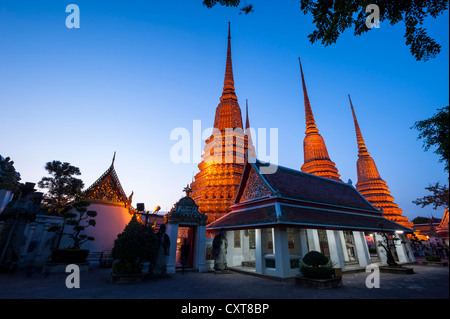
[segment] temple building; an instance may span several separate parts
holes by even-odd
[[[310,103],[307,91],[303,72],[301,62],[299,57],[300,68],[304,98],[306,125],[305,137],[303,142],[304,158],[304,163],[301,168],[302,172],[310,173],[319,176],[342,182],[339,174],[334,162],[330,160],[328,152],[323,138],[319,133],[314,117]]]
[[[386,182],[381,178],[376,165],[367,148],[360,129],[355,113],[351,99],[349,94],[349,99],[355,127],[358,149],[357,172],[358,181],[356,185],[356,189],[373,205],[379,209],[381,209],[384,217],[410,228],[413,227],[413,223],[409,222],[408,218],[402,215],[402,211],[394,201],[394,199],[390,192]]]
[[[217,232],[224,228],[228,240],[227,259],[228,266],[246,271],[286,278],[297,276],[299,262],[308,251],[318,251],[330,258],[335,267],[344,270],[366,266],[374,262],[386,263],[386,255],[381,246],[376,246],[377,253],[374,257],[369,251],[366,236],[372,237],[375,242],[382,239],[378,233],[382,231],[397,236],[401,239],[393,252],[397,261],[404,263],[415,261],[414,254],[405,235],[413,230],[382,217],[382,213],[365,199],[352,185],[280,166],[274,174],[263,174],[260,169],[268,163],[257,161],[247,161],[243,174],[240,186],[230,213],[206,226],[206,232]]]
[[[208,223],[230,212],[230,207],[238,189],[245,161],[248,145],[248,137],[245,133],[243,127],[241,111],[235,91],[231,53],[231,46],[230,25],[229,23],[228,36],[227,55],[223,90],[220,98],[220,102],[216,108],[213,133],[206,141],[202,162],[198,166],[200,171],[195,175],[195,179],[191,184],[192,194],[191,196],[199,207],[199,212],[208,215]],[[249,128],[248,113],[247,114],[247,128]]]
[[[129,196],[126,195],[122,187],[114,167],[115,157],[115,153],[112,162],[109,168],[89,187],[79,196],[79,199],[91,202],[87,210],[97,211],[97,216],[95,217],[96,227],[87,227],[84,234],[96,238],[92,241],[84,243],[83,248],[90,250],[90,258],[95,259],[103,251],[113,249],[114,241],[119,233],[122,233],[125,227],[130,221],[135,210],[131,205],[132,201],[132,194]]]
[[[440,223],[437,228],[437,233],[442,240],[447,246],[448,248],[449,244],[449,212],[448,208],[445,208],[444,216],[443,217]]]

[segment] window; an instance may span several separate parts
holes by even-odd
[[[234,233],[234,248],[240,248],[241,246],[240,230],[235,230]]]

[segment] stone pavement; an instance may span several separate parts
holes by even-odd
[[[0,299],[177,299],[271,299],[422,299],[449,299],[449,268],[426,266],[416,264],[406,266],[414,269],[415,275],[380,273],[380,288],[367,288],[365,282],[369,272],[344,273],[343,280],[343,287],[329,290],[322,290],[296,287],[293,279],[283,281],[270,279],[234,272],[224,274],[189,272],[176,274],[168,278],[161,278],[140,283],[121,285],[110,283],[110,269],[92,267],[89,271],[80,273],[80,288],[67,288],[65,284],[66,277],[70,274],[63,273],[45,275],[35,271],[30,277],[23,270],[12,274],[0,274]]]

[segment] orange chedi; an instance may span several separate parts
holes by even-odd
[[[207,215],[209,223],[229,212],[240,182],[242,172],[244,167],[247,148],[248,138],[243,129],[241,110],[238,101],[235,90],[231,54],[231,45],[230,26],[229,24],[227,54],[224,84],[222,95],[219,103],[216,109],[213,134],[207,139],[202,157],[202,161],[198,166],[200,171],[195,175],[195,179],[190,185],[192,192],[191,196],[199,207],[199,211]]]
[[[386,182],[381,178],[376,165],[367,148],[357,121],[355,113],[350,96],[349,94],[349,99],[355,127],[358,149],[357,172],[358,181],[355,188],[374,206],[379,209],[382,209],[384,217],[407,227],[412,227],[413,223],[409,222],[408,218],[402,215],[402,211],[394,201],[394,197],[391,194]]]
[[[300,58],[299,59],[303,89],[306,121],[306,135],[303,142],[304,156],[304,163],[301,168],[301,171],[323,177],[342,182],[339,174],[334,162],[331,161],[323,138],[320,134],[315,122],[307,92]]]

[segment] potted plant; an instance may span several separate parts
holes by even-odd
[[[49,260],[45,266],[43,272],[64,272],[67,264],[76,264],[81,266],[82,270],[86,270],[90,267],[87,258],[89,253],[89,249],[82,249],[81,246],[88,241],[94,240],[94,237],[84,234],[85,229],[89,227],[95,227],[96,223],[95,218],[97,214],[95,211],[88,210],[89,202],[87,201],[77,201],[66,205],[63,212],[64,222],[62,226],[58,225],[50,227],[48,231],[57,233],[61,237],[64,235],[72,241],[72,245],[63,249],[57,248],[52,250]]]
[[[440,257],[436,255],[426,255],[425,257],[426,261],[422,262],[422,265],[435,266],[448,266],[448,262],[443,261],[442,262]]]
[[[148,262],[152,260],[156,253],[157,238],[152,227],[144,224],[138,221],[135,214],[125,228],[123,232],[118,235],[111,252],[111,256],[114,261],[112,267],[112,272],[111,277],[113,283],[124,283],[140,281],[144,280],[145,276],[142,271],[144,262]]]
[[[306,254],[300,262],[299,269],[302,275],[296,277],[296,284],[300,286],[308,287],[312,287],[322,289],[340,287],[342,283],[342,276],[335,276],[334,263],[327,257],[321,253],[316,251],[311,251]]]

